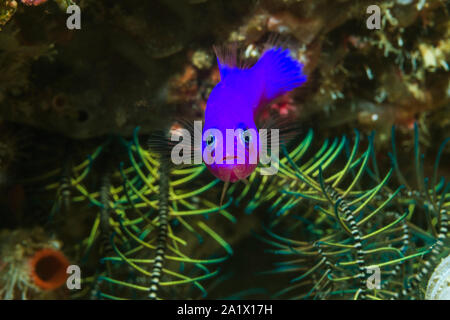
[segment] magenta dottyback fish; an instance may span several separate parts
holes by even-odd
[[[219,65],[221,80],[213,89],[208,99],[204,120],[202,150],[205,163],[214,176],[226,182],[233,182],[246,179],[256,168],[258,162],[253,160],[258,158],[258,135],[250,134],[252,132],[258,132],[255,122],[255,117],[262,108],[278,97],[302,85],[308,79],[303,72],[303,65],[292,57],[290,50],[274,47],[265,51],[255,65],[250,68],[242,68],[237,66],[235,54],[222,54],[216,50]],[[230,139],[227,135],[227,129],[239,132]],[[219,140],[214,132],[220,132],[223,138]],[[205,160],[205,151],[208,147],[209,158]],[[227,145],[232,147],[227,149]],[[229,152],[230,148],[233,152]]]

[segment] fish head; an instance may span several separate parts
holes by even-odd
[[[202,148],[203,160],[211,173],[218,178],[224,181],[236,182],[236,181],[247,178],[256,168],[259,161],[259,156],[258,152],[259,140],[258,131],[252,117],[245,117],[245,114],[236,114],[236,117],[232,117],[233,113],[228,113],[226,119],[215,119],[210,122],[206,119],[203,131]]]

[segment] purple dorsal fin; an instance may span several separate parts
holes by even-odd
[[[243,63],[238,57],[238,43],[232,43],[227,45],[219,46],[214,46],[214,50],[217,57],[219,69],[220,70],[221,80],[222,80],[233,71],[240,69],[245,69],[249,67]]]
[[[253,68],[258,78],[263,80],[265,83],[264,88],[263,101],[268,102],[302,85],[307,79],[306,75],[303,72],[303,64],[293,58],[288,49],[284,49],[277,47],[275,47],[265,51]]]

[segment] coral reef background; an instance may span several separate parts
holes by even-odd
[[[241,297],[266,297],[289,286],[290,276],[281,271],[269,280],[259,273],[269,270],[277,259],[267,252],[268,246],[257,237],[264,234],[264,226],[273,225],[273,210],[284,199],[281,195],[287,184],[292,192],[316,195],[282,174],[267,189],[268,195],[262,196],[255,177],[247,187],[237,186],[228,193],[230,201],[219,208],[221,185],[200,168],[172,168],[162,174],[161,159],[145,146],[147,135],[170,127],[176,119],[198,120],[202,118],[209,92],[220,79],[212,45],[237,43],[244,60],[256,61],[268,40],[275,38],[290,49],[304,65],[309,80],[306,85],[269,106],[262,118],[276,116],[293,119],[303,126],[302,137],[313,128],[316,150],[326,140],[342,136],[353,137],[355,128],[360,133],[361,142],[379,163],[382,178],[392,164],[387,154],[392,151],[392,126],[396,126],[397,165],[407,178],[416,175],[415,150],[425,153],[422,178],[433,172],[437,153],[440,157],[439,176],[450,178],[450,146],[441,144],[450,134],[450,3],[443,0],[166,0],[148,1],[58,0],[36,1],[0,0],[0,231],[0,298],[148,298],[146,290],[154,281],[159,283],[159,297],[196,299],[206,296],[210,298]],[[35,285],[28,261],[35,253],[46,248],[62,251],[71,263],[81,265],[83,272],[83,289],[75,292],[59,289],[50,293]],[[434,234],[427,240],[411,238],[415,247],[431,246],[441,233],[442,221],[437,214],[433,219],[419,218],[411,223]],[[170,180],[169,197],[171,214],[164,229],[158,212],[160,185],[166,178]],[[81,9],[81,30],[68,30],[66,7],[76,3]],[[381,29],[372,31],[366,27],[367,7],[374,4],[381,8]],[[317,220],[317,227],[291,234],[302,235],[298,241],[311,241],[320,233],[339,232]],[[163,251],[168,257],[161,268],[156,267],[158,244],[163,229],[167,243]],[[428,193],[420,183],[399,196],[406,202],[414,191]],[[17,284],[3,282],[18,265]],[[448,197],[444,184],[439,190],[445,210]],[[319,186],[318,168],[303,167],[315,178]],[[312,206],[294,208],[309,218]],[[335,171],[344,167],[348,158],[331,164]],[[388,220],[378,220],[365,231],[370,232]],[[395,298],[423,297],[406,291]],[[293,207],[290,202],[278,211],[282,216]],[[276,223],[279,231],[290,225],[288,221]],[[418,263],[405,273],[417,274]],[[386,290],[402,291],[389,283]],[[383,199],[375,199],[374,207],[381,206]],[[339,153],[329,145],[324,150]],[[56,273],[60,264],[54,261],[53,267]],[[435,194],[432,203],[440,206]],[[295,165],[285,172],[295,172]],[[362,188],[371,184],[364,180]]]

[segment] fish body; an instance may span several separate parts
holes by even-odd
[[[208,99],[204,120],[202,150],[205,163],[212,174],[224,181],[234,182],[246,178],[256,169],[259,158],[259,140],[258,129],[255,122],[255,115],[265,106],[273,100],[289,91],[300,86],[306,81],[306,76],[302,73],[303,65],[292,57],[288,49],[274,47],[265,51],[256,64],[250,68],[242,68],[237,66],[235,57],[223,56],[218,52],[218,58],[221,80],[213,89]],[[233,130],[234,135],[227,134],[227,130]],[[217,137],[219,132],[223,138]]]

